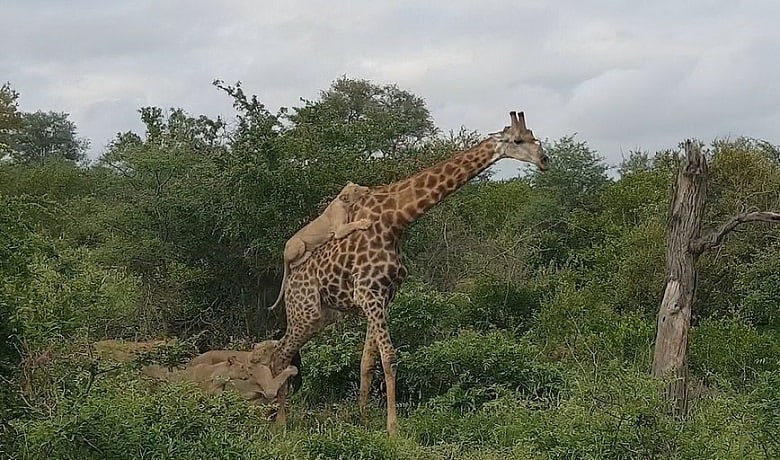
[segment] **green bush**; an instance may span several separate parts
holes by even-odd
[[[540,307],[542,296],[538,290],[529,286],[519,286],[496,280],[483,280],[472,287],[468,293],[471,303],[466,306],[461,315],[461,324],[485,331],[500,329],[512,330],[516,332],[523,332],[529,327],[533,317]]]
[[[639,313],[635,312],[618,313],[597,294],[590,292],[592,288],[576,289],[571,283],[563,283],[552,298],[544,303],[537,317],[536,322],[530,334],[546,353],[555,358],[583,361],[595,365],[617,359],[633,363],[638,369],[648,365],[654,334],[653,323]]]
[[[389,460],[413,458],[404,454],[397,442],[389,438],[386,433],[371,431],[361,428],[348,426],[329,429],[325,432],[308,437],[305,443],[306,449],[312,459],[350,460],[354,459],[369,460]]]
[[[405,431],[410,433],[416,442],[425,446],[433,446],[444,443],[456,445],[461,449],[466,449],[478,447],[486,448],[509,447],[515,443],[514,439],[503,438],[499,436],[506,422],[505,418],[491,410],[476,410],[465,413],[457,409],[451,410],[442,407],[437,403],[431,403],[419,408],[406,420]]]
[[[712,319],[704,320],[696,327],[691,330],[689,344],[689,361],[692,370],[708,382],[717,383],[739,389],[753,386],[762,371],[771,371],[780,369],[780,343],[777,337],[768,333],[758,331],[752,326],[739,319]]]
[[[676,436],[670,436],[668,443],[674,447],[678,458],[703,460],[716,458],[727,459],[738,458],[753,459],[776,458],[772,456],[766,456],[757,440],[756,414],[750,407],[748,398],[743,395],[724,393],[714,393],[700,398],[693,401],[684,422],[678,422]]]
[[[735,281],[735,286],[742,299],[741,311],[750,321],[752,325],[772,328],[780,332],[780,247],[775,247],[763,252],[750,264],[746,268]]]
[[[16,448],[21,458],[82,459],[190,458],[207,459],[275,458],[271,453],[269,426],[258,413],[236,395],[227,393],[217,398],[196,390],[191,384],[170,384],[151,394],[145,391],[139,381],[122,382],[109,382],[98,385],[84,398],[64,399],[57,404],[57,413],[48,418],[19,420],[11,425],[16,432]]]
[[[761,448],[768,458],[780,458],[780,422],[780,371],[776,370],[772,372],[765,372],[759,378],[755,388],[750,395],[750,401],[754,411],[757,431],[756,437]]]
[[[80,332],[87,332],[96,337],[119,334],[132,323],[132,316],[138,297],[138,283],[121,270],[101,268],[90,260],[88,251],[65,249],[56,254],[34,254],[29,263],[27,276],[5,287],[11,291],[17,302],[16,318],[21,336],[32,343],[43,344]]]
[[[444,394],[457,385],[464,390],[479,388],[504,388],[531,397],[545,397],[559,389],[562,383],[560,373],[554,365],[538,362],[538,352],[526,342],[518,342],[509,334],[496,332],[488,333],[465,332],[455,338],[435,343],[410,354],[404,354],[399,357],[399,388],[403,399],[422,401]],[[473,392],[474,397],[486,394]]]
[[[364,323],[353,316],[349,316],[333,326],[327,329],[308,343],[301,352],[302,364],[304,371],[303,385],[300,392],[302,398],[311,403],[330,402],[352,397],[356,394],[359,385],[360,363],[365,336]]]
[[[398,350],[411,351],[420,347],[450,336],[458,325],[458,316],[460,312],[467,308],[468,300],[464,295],[456,293],[442,293],[423,285],[409,285],[402,288],[391,304],[389,314],[389,327],[392,340]]]
[[[570,384],[555,407],[547,411],[526,411],[523,418],[519,417],[514,427],[518,436],[553,458],[654,458],[670,453],[666,442],[675,434],[673,421],[665,415],[665,406],[659,382],[638,371],[621,368],[619,362],[605,363],[598,372],[573,375],[569,380]]]

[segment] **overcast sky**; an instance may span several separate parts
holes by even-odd
[[[229,97],[210,85],[216,77],[231,83],[240,80],[249,94],[257,94],[270,110],[298,105],[300,97],[313,99],[341,75],[397,85],[425,99],[438,127],[446,131],[464,126],[487,134],[508,124],[508,110],[525,110],[527,123],[539,137],[555,139],[575,132],[611,164],[633,149],[655,150],[674,146],[688,136],[708,141],[718,137],[745,135],[780,143],[780,2],[773,0],[659,0],[369,1],[146,0],[120,1],[3,0],[0,10],[0,77],[21,93],[20,106],[24,110],[68,111],[97,156],[116,132],[141,129],[137,111],[141,106],[180,107],[195,115],[233,115]],[[502,171],[514,169],[503,160]]]

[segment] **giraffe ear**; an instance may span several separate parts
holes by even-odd
[[[487,134],[489,135],[489,136],[494,138],[499,139],[503,137],[504,133],[510,129],[510,126],[505,126],[503,130],[496,132]]]

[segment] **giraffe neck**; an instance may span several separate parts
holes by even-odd
[[[452,157],[426,169],[408,178],[389,184],[376,191],[388,194],[383,212],[394,212],[393,224],[394,230],[400,234],[419,217],[494,163],[501,157],[496,148],[496,141],[488,138],[472,148],[459,152]]]

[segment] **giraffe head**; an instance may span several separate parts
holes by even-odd
[[[540,141],[536,139],[532,131],[526,127],[524,116],[523,112],[518,113],[510,111],[511,125],[505,127],[502,131],[490,134],[490,137],[497,142],[496,151],[499,158],[511,158],[535,164],[543,171],[548,169],[549,165],[549,160],[547,156],[543,151]]]

